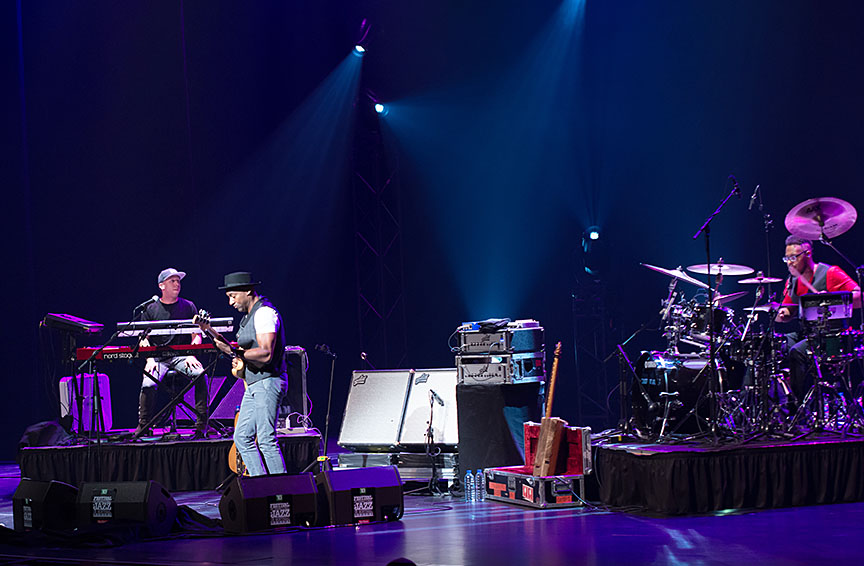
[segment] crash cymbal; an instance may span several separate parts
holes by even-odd
[[[719,263],[710,264],[710,269],[711,275],[717,275],[721,274],[725,276],[730,276],[747,275],[754,272],[754,269],[747,266],[742,265]],[[694,273],[703,274],[707,274],[709,270],[709,264],[695,264],[687,267],[687,270]]]
[[[738,283],[743,284],[768,284],[779,283],[784,280],[778,278],[772,277],[758,276],[756,277],[739,280],[738,279]]]
[[[682,270],[680,267],[675,269],[667,269],[655,266],[649,264],[641,263],[641,265],[655,271],[680,280],[690,283],[699,287],[707,289],[708,285],[692,277]]]
[[[744,296],[749,293],[745,291],[737,292],[725,295],[719,295],[714,297],[713,302],[717,305],[722,305],[729,302],[733,301]]]
[[[742,310],[748,311],[763,312],[768,312],[776,310],[783,306],[781,303],[775,302],[771,302],[753,307],[747,307]]]
[[[824,235],[828,240],[846,232],[854,225],[857,219],[857,212],[854,206],[842,199],[831,197],[809,199],[799,204],[791,209],[785,218],[785,225],[788,231],[797,236],[808,239],[819,239]]]

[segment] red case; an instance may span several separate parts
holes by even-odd
[[[590,427],[565,427],[554,476],[533,477],[533,468],[540,428],[540,423],[526,422],[524,426],[525,450],[526,465],[484,469],[486,477],[486,499],[515,503],[538,508],[550,508],[573,507],[584,505],[584,476],[592,471],[592,461],[590,439],[591,431]]]

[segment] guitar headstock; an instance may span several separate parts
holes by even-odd
[[[193,322],[200,325],[207,325],[210,323],[212,316],[210,312],[204,309],[200,309],[197,314],[193,318]]]

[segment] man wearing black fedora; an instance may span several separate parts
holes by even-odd
[[[234,435],[234,441],[250,475],[286,473],[284,461],[276,437],[276,423],[281,399],[285,395],[287,386],[287,366],[284,358],[285,340],[281,316],[269,300],[256,291],[260,281],[255,281],[250,272],[234,272],[224,276],[224,285],[218,288],[225,291],[230,305],[245,314],[238,325],[237,336],[238,349],[234,350],[222,336],[208,329],[216,338],[213,343],[226,354],[235,356],[232,362],[236,370],[239,366],[245,366],[245,381],[246,389],[241,403]],[[207,329],[206,323],[198,322],[202,329]]]

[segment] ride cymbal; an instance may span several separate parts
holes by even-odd
[[[686,269],[691,272],[699,274],[706,274],[710,271],[711,275],[719,275],[730,276],[747,275],[754,272],[754,269],[747,266],[742,265],[719,263],[714,263],[712,264],[697,264],[689,266]]]

